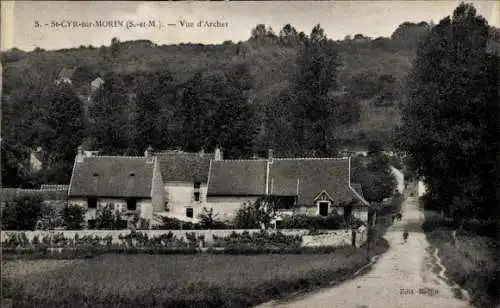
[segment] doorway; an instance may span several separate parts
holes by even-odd
[[[322,216],[327,216],[328,214],[328,212],[329,202],[319,202],[319,215]]]

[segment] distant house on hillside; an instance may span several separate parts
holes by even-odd
[[[33,172],[37,172],[41,170],[43,166],[42,157],[42,148],[40,147],[35,148],[37,149],[31,149],[30,152],[29,165],[30,163],[30,171]]]
[[[75,161],[68,194],[68,203],[73,204],[78,204],[86,209],[85,220],[89,228],[93,228],[96,222],[97,210],[109,204],[113,204],[114,210],[119,212],[125,228],[127,222],[136,214],[141,218],[152,221],[154,212],[160,212],[164,210],[163,191],[163,183],[159,164],[157,158],[152,155],[152,149],[148,148],[143,156],[138,157],[124,156],[103,156],[86,154],[80,146]]]
[[[59,73],[57,78],[54,82],[57,84],[65,83],[70,84],[72,84],[72,80],[78,68],[76,67],[72,68],[63,68]]]
[[[95,78],[90,84],[90,93],[92,93],[100,89],[103,84],[104,84],[104,80],[100,77]]]
[[[343,215],[347,218],[354,216],[365,221],[369,221],[370,204],[363,198],[360,185],[352,186],[350,173],[351,169],[350,158],[274,158],[270,149],[268,159],[238,160],[212,160],[210,167],[207,195],[207,202],[216,212],[221,213],[228,218],[232,217],[244,202],[254,203],[258,198],[268,195],[277,197],[281,210],[296,213],[326,216],[333,213]]]

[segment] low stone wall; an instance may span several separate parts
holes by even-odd
[[[278,230],[285,235],[299,235],[303,236],[303,242],[302,246],[310,247],[331,246],[337,247],[341,246],[352,245],[352,230],[326,230],[317,235],[307,235],[310,230],[300,229],[290,229],[286,230]],[[47,235],[54,235],[62,233],[65,238],[73,239],[77,233],[79,237],[90,236],[97,236],[101,238],[109,236],[113,238],[112,243],[120,243],[119,235],[124,236],[130,234],[131,230],[77,230],[73,231],[63,230],[56,230],[52,231],[2,231],[0,234],[2,243],[8,240],[9,237],[17,233],[24,233],[30,242],[36,235],[41,238]],[[220,237],[225,237],[230,235],[233,231],[240,234],[246,231],[252,234],[260,232],[260,229],[249,229],[247,230],[239,229],[233,230],[137,230],[137,232],[146,233],[150,238],[171,232],[178,239],[184,238],[186,241],[186,234],[195,232],[196,237],[204,235],[206,244],[213,243],[213,235]],[[356,232],[356,246],[358,247],[366,241],[366,228],[361,227]],[[277,232],[274,230],[268,230],[272,233]]]
[[[318,247],[331,246],[335,247],[346,246],[351,246],[352,244],[353,230],[338,230],[326,234],[312,235],[304,235],[302,245],[304,247]],[[367,228],[361,227],[355,231],[356,235],[356,239],[355,246],[358,247],[365,243],[367,239]]]
[[[63,237],[73,239],[77,233],[79,237],[90,236],[106,237],[111,235],[113,238],[113,243],[120,243],[119,235],[127,235],[132,232],[129,230],[77,230],[73,231],[63,230],[60,231],[56,230],[52,231],[1,231],[1,243],[5,242],[13,234],[20,233],[24,233],[30,241],[37,235],[40,239],[48,234],[53,235],[63,233]],[[186,239],[186,233],[195,233],[197,237],[201,235],[205,235],[205,242],[209,243],[213,242],[213,235],[220,237],[225,237],[230,235],[233,231],[237,233],[242,233],[246,231],[250,233],[257,233],[261,231],[260,229],[249,229],[247,230],[238,229],[234,230],[137,230],[137,232],[148,234],[149,238],[172,232],[177,239],[183,238]],[[293,230],[279,230],[286,235],[306,235],[310,230],[301,230],[295,229]],[[277,232],[272,230],[269,232]]]

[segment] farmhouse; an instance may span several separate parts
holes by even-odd
[[[87,209],[85,220],[89,228],[94,227],[98,209],[108,205],[113,205],[115,211],[121,212],[121,219],[125,222],[136,214],[141,218],[151,221],[154,212],[159,212],[164,210],[163,191],[163,183],[157,158],[153,156],[151,146],[146,150],[144,156],[137,157],[127,156],[106,156],[92,155],[92,152],[85,152],[80,146],[74,164],[68,195],[68,204],[77,204]]]
[[[188,221],[195,220],[203,207],[201,205],[206,203],[207,184],[210,162],[213,158],[213,154],[203,153],[190,153],[175,151],[153,153],[159,162],[164,187],[165,207],[165,212],[157,213],[158,215],[170,217]]]
[[[273,158],[273,153],[270,149],[268,159],[238,160],[213,160],[210,165],[207,194],[207,205],[227,218],[231,218],[244,202],[254,203],[260,197],[267,195],[277,197],[281,212],[298,213],[326,216],[334,212],[347,217],[356,217],[368,222],[370,205],[363,197],[360,185],[351,183],[351,158]]]

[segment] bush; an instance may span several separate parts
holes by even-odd
[[[114,212],[114,204],[108,204],[103,207],[98,209],[97,214],[96,229],[105,229],[110,230],[123,229],[125,228],[124,223],[121,219],[120,215],[118,211]]]
[[[162,217],[162,223],[159,225],[154,226],[154,229],[165,230],[200,230],[201,228],[200,224],[189,222],[185,222],[175,218],[167,217]]]
[[[325,216],[327,217],[319,216],[310,216],[301,214],[297,215],[287,216],[279,223],[280,229],[320,229],[335,230],[342,229],[346,228],[346,224],[343,217],[339,215]]]
[[[37,196],[17,196],[12,203],[6,204],[5,208],[2,212],[2,224],[4,230],[34,230],[38,221],[41,217],[44,206],[42,197]]]
[[[84,220],[84,215],[86,211],[84,208],[78,205],[67,205],[63,210],[62,217],[63,215],[64,224],[68,230],[78,230],[82,229],[82,227]]]
[[[221,221],[217,220],[218,214],[214,213],[213,208],[208,209],[204,207],[201,214],[199,215],[200,223],[200,228],[203,229],[210,229],[215,230],[230,229],[233,227]]]

